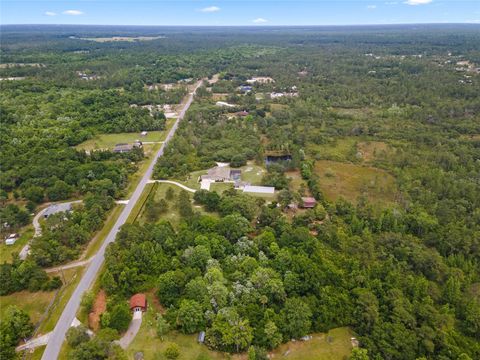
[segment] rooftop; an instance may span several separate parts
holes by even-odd
[[[270,194],[274,194],[275,190],[275,188],[273,187],[262,186],[258,186],[246,185],[243,190],[244,192],[257,193]]]
[[[47,217],[53,214],[61,212],[66,212],[71,211],[71,204],[69,203],[61,203],[57,204],[51,205],[45,210],[44,215],[46,217]]]
[[[147,303],[146,296],[147,295],[140,293],[133,295],[130,300],[130,308],[140,307],[145,308],[146,308]]]

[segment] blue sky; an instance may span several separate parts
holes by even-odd
[[[334,25],[369,24],[428,23],[480,23],[480,0],[398,0],[387,0],[383,1],[373,0],[308,0],[304,1],[278,0],[229,0],[212,1],[192,0],[179,0],[175,1],[153,0],[146,1],[138,0],[85,0],[81,1],[1,0],[0,17],[0,24],[62,24],[139,25]]]

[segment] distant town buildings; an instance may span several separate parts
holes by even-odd
[[[273,83],[276,81],[270,77],[263,76],[261,77],[253,77],[245,81],[249,84],[264,84]]]

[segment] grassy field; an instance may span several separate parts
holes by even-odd
[[[368,141],[364,142],[359,142],[357,145],[357,150],[361,155],[361,159],[366,162],[371,162],[379,158],[385,157],[390,150],[389,145],[384,142],[376,141]]]
[[[66,285],[64,285],[56,299],[54,304],[50,310],[46,320],[41,325],[39,329],[38,334],[43,334],[49,332],[53,330],[67,302],[70,298],[80,279],[84,270],[83,266],[82,267],[74,268],[63,271],[63,275],[62,277],[62,272],[54,273],[49,274],[55,276],[60,276],[63,281],[63,277],[65,278]]]
[[[190,173],[186,179],[179,180],[179,179],[173,181],[176,181],[190,188],[198,190],[200,189],[200,182],[198,182],[199,176],[207,174],[207,170],[198,170],[200,171],[195,171]]]
[[[345,137],[347,138],[334,139],[336,140],[332,143],[316,145],[318,144],[309,144],[307,147],[307,153],[317,159],[324,159],[336,161],[348,161],[352,159],[356,152],[356,143],[359,139],[352,137]]]
[[[205,346],[198,343],[196,334],[192,335],[186,335],[173,331],[166,335],[163,340],[159,339],[156,335],[155,327],[156,321],[156,313],[162,310],[156,309],[154,305],[151,305],[144,315],[140,331],[127,349],[127,355],[129,359],[133,357],[136,352],[143,352],[145,360],[149,360],[164,359],[157,354],[162,354],[169,343],[174,342],[179,346],[180,350],[179,360],[194,360],[203,355],[205,359],[227,359],[246,360],[248,355],[244,354],[231,355],[219,352],[211,351]],[[305,342],[301,341],[291,342],[282,345],[270,353],[270,358],[279,359],[286,359],[301,360],[306,359],[329,360],[342,360],[347,358],[350,353],[352,348],[351,341],[352,331],[348,328],[339,328],[329,331],[327,334],[321,333],[312,334],[312,339]],[[148,294],[150,304],[154,304],[151,294]]]
[[[173,189],[175,195],[173,200],[167,200],[169,206],[167,212],[163,214],[159,215],[159,220],[167,220],[174,226],[178,225],[180,221],[180,215],[176,203],[178,194],[183,190],[178,186],[166,183],[156,183],[154,188],[151,193],[149,189],[144,191],[141,198],[146,200],[146,196],[154,196],[154,200],[157,201],[166,197],[166,193],[169,188]],[[138,210],[139,214],[137,220],[140,224],[144,224],[146,221],[144,213],[144,209],[142,205],[142,208]],[[200,212],[204,214],[206,213],[203,209],[203,207],[192,204],[194,211]],[[193,201],[193,193],[188,193]],[[217,184],[220,185],[232,185],[230,184]],[[140,203],[144,204],[145,200]],[[208,214],[213,215],[212,212]]]
[[[351,343],[352,331],[348,328],[338,328],[330,330],[327,334],[323,333],[316,333],[311,335],[312,339],[308,341],[304,342],[303,341],[289,342],[280,346],[271,353],[274,359],[302,360],[306,359],[329,360],[335,360],[346,359],[350,354],[352,347]]]
[[[137,140],[144,142],[155,142],[164,141],[168,132],[173,125],[176,119],[167,119],[166,125],[166,129],[162,131],[149,131],[147,135],[143,137],[138,132],[132,133],[103,134],[96,135],[96,136],[76,146],[75,148],[84,150],[89,151],[97,149],[113,149],[116,144],[121,143],[131,143]]]
[[[251,183],[253,185],[259,185],[263,176],[266,172],[265,168],[254,164],[251,160],[247,165],[239,168],[242,171],[241,180]],[[207,170],[198,170],[190,173],[187,179],[175,180],[180,183],[193,189],[200,189],[200,184],[197,179],[202,175],[207,174]]]
[[[32,225],[28,225],[19,231],[20,237],[13,245],[6,245],[3,236],[0,245],[0,263],[8,262],[12,262],[12,254],[20,252],[24,245],[26,245],[29,240],[33,237],[34,231]]]
[[[27,291],[21,291],[12,294],[0,297],[0,318],[3,318],[6,310],[10,305],[14,305],[25,311],[29,314],[31,320],[35,325],[41,318],[43,313],[51,301],[54,297],[55,291],[45,292],[36,292],[32,293]]]
[[[218,194],[222,194],[224,191],[235,188],[233,183],[224,183],[218,182],[220,183],[212,183],[210,186],[210,191],[214,191],[218,193]]]
[[[397,190],[394,177],[386,172],[376,168],[325,160],[316,161],[315,170],[320,178],[319,180],[320,186],[327,199],[334,201],[340,197],[342,197],[354,203],[360,195],[364,194],[370,202],[381,205],[386,205],[394,203]]]

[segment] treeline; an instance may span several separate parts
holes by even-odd
[[[18,291],[27,290],[31,292],[35,292],[40,290],[45,291],[49,291],[61,287],[62,283],[59,277],[54,277],[50,279],[45,271],[38,265],[30,259],[23,261],[16,257],[15,257],[12,263],[5,263],[0,265],[0,294],[1,296],[10,294]]]
[[[19,341],[27,338],[32,335],[34,328],[27,313],[15,306],[9,306],[5,311],[0,322],[0,358],[5,360],[16,359],[17,355],[15,351],[15,348]]]
[[[15,144],[6,142],[2,142],[3,155],[1,159],[2,171],[0,180],[3,196],[7,199],[7,192],[13,192],[14,199],[26,199],[34,206],[29,206],[32,210],[35,205],[47,201],[56,201],[68,199],[74,195],[83,194],[90,192],[117,197],[121,195],[127,184],[128,176],[136,170],[136,166],[132,164],[143,159],[143,150],[137,149],[128,153],[118,154],[108,151],[94,151],[89,155],[69,147],[65,143],[53,144],[46,138],[41,138],[33,134],[32,129],[25,133],[33,137],[25,137]],[[17,218],[20,213],[12,208],[3,210],[7,218],[13,217]],[[16,219],[17,223],[21,223],[20,219]],[[17,213],[14,217],[12,212]]]

